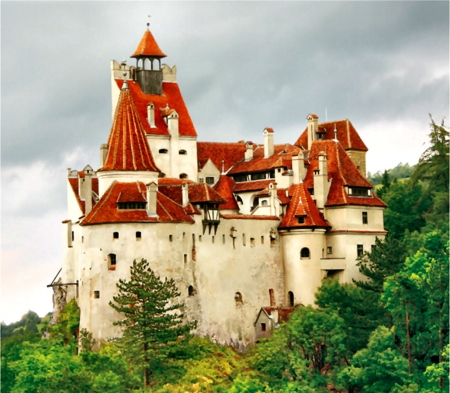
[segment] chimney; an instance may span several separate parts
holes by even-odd
[[[292,156],[292,160],[293,180],[293,184],[298,184],[302,180],[305,178],[305,172],[306,172],[304,164],[304,155],[302,151],[301,150],[297,156]]]
[[[277,183],[269,183],[270,206],[270,215],[276,215],[275,202],[277,195]]]
[[[189,203],[189,196],[188,189],[188,185],[187,183],[183,183],[181,189],[182,187],[182,207],[186,207]]]
[[[100,149],[100,167],[103,167],[104,163],[105,163],[108,151],[108,145],[106,144],[101,144]]]
[[[249,141],[249,142],[246,143],[245,160],[245,161],[249,161],[253,159],[253,143]]]
[[[167,118],[168,129],[170,134],[173,136],[178,136],[179,134],[179,116],[178,114],[174,109]]]
[[[316,205],[319,209],[323,210],[327,199],[330,186],[330,184],[328,181],[327,158],[326,153],[322,151],[319,154],[319,160],[318,169],[314,169],[314,196],[316,200]]]
[[[149,124],[151,128],[155,128],[155,117],[154,108],[154,104],[150,102],[147,107],[147,119]]]
[[[263,132],[264,138],[264,158],[268,158],[274,154],[274,132],[272,128],[265,128]]]
[[[318,116],[314,114],[309,114],[307,118],[307,126],[308,140],[308,144],[307,149],[311,149],[312,142],[316,140],[316,133],[318,130]]]
[[[92,181],[93,169],[88,165],[83,169],[84,175],[82,190],[82,198],[84,198],[85,202],[85,215],[87,215],[92,209]]]
[[[158,217],[157,214],[157,195],[158,187],[156,183],[152,182],[151,183],[147,185],[147,210],[148,216],[153,217]]]

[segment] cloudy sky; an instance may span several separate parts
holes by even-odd
[[[2,2],[1,16],[2,184],[2,225],[1,320],[11,324],[30,309],[43,315],[52,309],[51,290],[46,287],[60,268],[63,254],[61,221],[66,218],[66,168],[82,169],[86,164],[98,168],[100,144],[106,142],[111,124],[110,59],[128,60],[140,41],[150,13],[151,29],[162,50],[168,55],[164,62],[178,67],[178,81],[198,133],[198,141],[237,141],[242,139],[263,142],[262,131],[267,126],[275,129],[275,143],[293,143],[305,127],[307,114],[313,112],[322,120],[349,118],[369,148],[367,169],[372,173],[395,167],[399,162],[415,165],[426,145],[430,112],[439,123],[449,112],[449,2],[111,2]]]

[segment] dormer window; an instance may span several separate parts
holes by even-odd
[[[183,149],[181,150],[179,150],[179,155],[187,155],[187,151]]]
[[[209,177],[208,175],[205,179],[206,184],[210,184],[210,185],[214,184],[214,177]]]
[[[145,210],[146,208],[146,202],[118,202],[118,209],[121,210]]]
[[[300,224],[304,224],[305,222],[305,216],[298,216],[297,219],[297,223]]]
[[[371,197],[372,195],[371,189],[359,187],[348,187],[348,195],[352,196],[363,197]]]

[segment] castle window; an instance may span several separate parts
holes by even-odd
[[[273,289],[269,289],[270,306],[273,307],[277,306],[276,305],[274,291]]]
[[[116,268],[116,254],[109,254],[108,257],[108,270],[115,270]]]
[[[226,238],[224,233],[222,237],[223,243],[224,244],[225,244],[225,240]]]
[[[137,231],[136,234],[136,240],[139,241],[141,240],[142,236],[140,231]]]
[[[363,255],[364,251],[363,245],[362,244],[358,244],[357,247],[357,256],[360,257]]]
[[[266,331],[266,324],[265,323],[261,323],[261,331],[264,332]]]
[[[188,175],[185,173],[181,173],[179,176],[180,179],[184,179],[188,178]]]
[[[294,295],[292,291],[289,291],[288,294],[288,301],[289,307],[293,307],[294,305]]]
[[[119,233],[117,232],[113,232],[113,239],[119,239]]]
[[[94,291],[94,298],[98,299],[99,297],[100,299],[100,291]]]
[[[74,231],[71,232],[71,238],[73,242],[74,240]]]
[[[307,248],[305,247],[301,249],[300,255],[301,259],[310,259],[310,250]]]
[[[195,290],[193,286],[191,284],[188,288],[188,296],[191,297],[195,295]]]
[[[349,187],[348,190],[348,195],[355,196],[359,196],[364,197],[371,196],[371,194],[370,190],[366,188],[354,187]]]
[[[267,206],[268,205],[268,201],[267,200],[263,200],[261,204],[263,206]]]
[[[264,244],[264,236],[261,236],[261,244]]]
[[[212,236],[212,241],[213,245],[215,242],[215,238],[216,237]]]
[[[251,176],[251,180],[259,180],[266,179],[266,173],[264,172],[260,173],[252,173]]]
[[[270,241],[270,246],[272,247],[276,245],[276,238],[272,238],[271,236]]]
[[[214,177],[209,177],[208,175],[205,179],[207,184],[214,184]]]
[[[121,210],[145,210],[146,208],[146,202],[118,202],[118,209]]]
[[[168,149],[159,149],[159,154],[168,154]]]
[[[204,183],[204,178],[199,178],[199,183],[202,183],[200,184]]]
[[[242,236],[243,246],[246,246],[246,238],[244,233]]]
[[[327,254],[332,254],[332,248],[333,247],[329,246],[327,248]]]
[[[297,221],[299,224],[303,224],[305,221],[305,217],[303,216],[299,216],[298,218],[297,216]]]
[[[202,235],[199,235],[199,242],[203,241],[202,240]]]
[[[254,247],[255,245],[255,239],[254,238],[250,238],[250,243],[251,247]]]
[[[275,178],[275,170],[271,170],[269,173],[269,178]]]
[[[240,174],[238,175],[234,175],[234,178],[235,182],[243,182],[248,180],[248,175],[246,174]]]
[[[362,212],[362,223],[364,224],[368,224],[368,213],[366,212]]]
[[[187,155],[187,151],[182,149],[183,150],[179,150],[179,155]]]
[[[240,292],[236,292],[234,297],[236,304],[241,304],[243,303],[243,299],[241,294]]]
[[[169,235],[169,241],[172,242],[173,240],[173,235]]]
[[[187,263],[187,254],[184,254],[184,263]]]

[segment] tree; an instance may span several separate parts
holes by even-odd
[[[185,323],[181,311],[183,304],[176,301],[180,295],[173,279],[162,281],[153,271],[146,260],[142,259],[141,261],[134,261],[130,269],[130,280],[119,280],[117,286],[119,293],[109,305],[124,317],[113,324],[123,328],[123,337],[118,340],[125,354],[129,358],[130,362],[143,370],[144,382],[144,389],[148,384],[150,375],[154,369],[161,367],[166,359],[171,348],[179,341],[187,338],[191,330],[195,328],[196,323]]]

